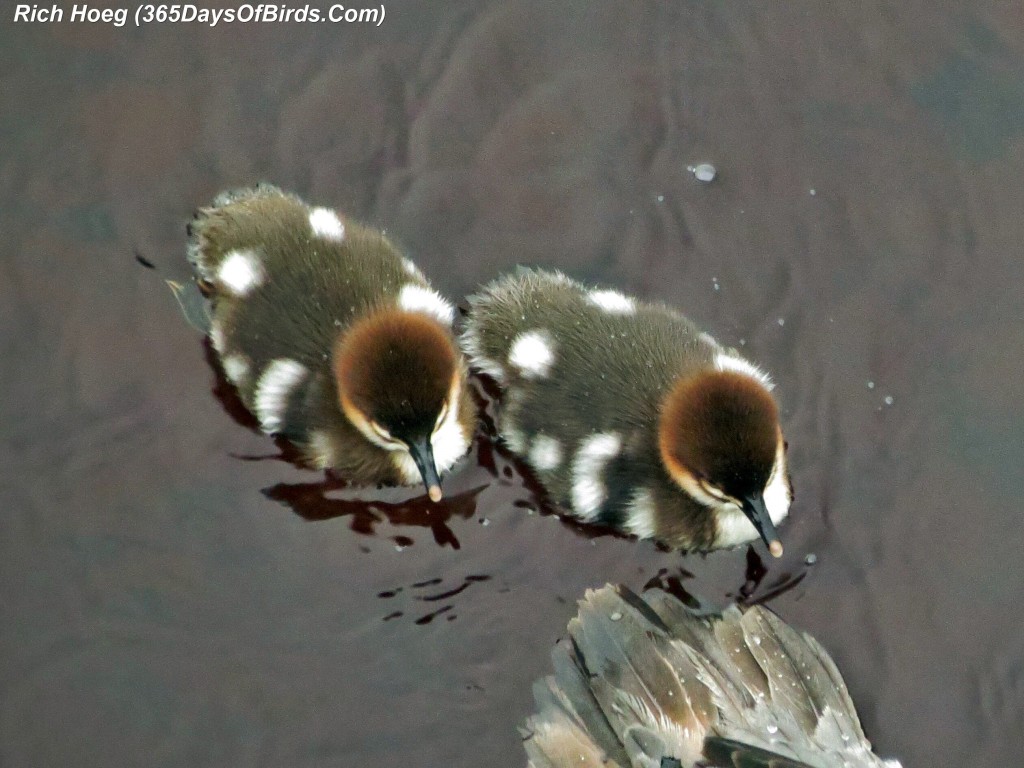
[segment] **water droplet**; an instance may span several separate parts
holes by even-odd
[[[815,188],[811,188],[809,191],[810,195],[812,196],[816,196],[816,190]]]
[[[784,326],[785,322],[785,318],[779,317],[781,318],[778,318],[777,322],[779,326]]]
[[[664,201],[664,195],[658,195],[657,198],[657,200],[659,203]]]
[[[804,561],[806,565],[814,565],[817,561],[817,557],[815,553],[810,553],[805,556]]]
[[[884,401],[885,405],[890,406],[894,405],[894,400],[893,396],[889,395],[885,396]]]
[[[754,635],[752,639],[755,645],[756,645],[760,646],[761,642],[761,640],[760,636],[759,636]]]
[[[867,388],[870,390],[875,388],[875,382],[873,381],[868,381],[867,384]]]
[[[611,621],[616,622],[622,620],[622,613],[617,611],[612,613],[609,617]]]
[[[480,520],[480,524],[485,527],[490,525],[490,520],[487,518],[481,518]]]
[[[717,172],[714,166],[708,163],[701,163],[693,168],[693,174],[697,180],[706,183],[711,182],[716,176]]]
[[[779,730],[777,725],[773,724],[769,724],[766,729],[769,734],[776,734]]]

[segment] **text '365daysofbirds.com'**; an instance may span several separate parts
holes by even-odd
[[[83,4],[74,4],[69,9],[58,5],[18,4],[14,7],[13,22],[18,23],[70,23],[107,24],[117,27],[125,27],[132,19],[136,27],[149,24],[199,24],[215,28],[218,24],[247,23],[315,23],[322,22],[368,24],[380,27],[387,13],[384,6],[359,8],[348,7],[341,4],[332,4],[326,9],[308,4],[297,6],[275,3],[242,4],[236,8],[214,9],[191,3],[159,4],[144,3],[132,6],[98,8]]]

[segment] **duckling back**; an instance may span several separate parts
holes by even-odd
[[[525,270],[496,280],[470,299],[470,314],[460,341],[472,364],[501,383],[506,392],[498,427],[510,449],[526,458],[557,501],[583,520],[608,525],[642,537],[654,537],[684,549],[706,549],[738,543],[723,539],[715,518],[689,495],[680,492],[666,472],[659,453],[658,427],[661,405],[678,380],[705,370],[733,368],[761,377],[765,376],[732,350],[724,349],[685,317],[663,305],[640,302],[615,291],[590,289],[558,273]]]
[[[359,321],[386,309],[426,316],[441,327],[440,336],[450,336],[455,309],[431,289],[421,272],[380,232],[343,218],[328,208],[309,206],[297,197],[268,185],[221,194],[210,207],[199,210],[189,229],[188,255],[200,285],[211,301],[212,318],[209,336],[227,377],[234,383],[244,404],[253,412],[265,433],[285,436],[303,449],[312,465],[337,468],[346,478],[362,483],[414,483],[415,466],[404,472],[391,455],[366,440],[340,410],[332,357],[339,339]],[[466,398],[457,403],[458,419],[472,425],[472,406]],[[462,434],[473,430],[458,430],[460,455],[469,447]],[[460,361],[458,375],[464,376]]]
[[[872,753],[840,673],[826,651],[809,635],[795,631],[767,609],[757,606],[742,611],[733,605],[720,615],[701,614],[660,589],[646,592],[642,598],[622,587],[609,586],[587,593],[568,629],[573,642],[557,647],[553,655],[555,675],[537,682],[534,692],[538,712],[526,722],[525,745],[531,768],[589,767],[650,768],[705,766],[899,768],[898,761],[881,759]]]

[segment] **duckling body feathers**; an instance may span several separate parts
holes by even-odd
[[[504,441],[528,461],[555,498],[583,520],[609,525],[644,537],[654,537],[684,549],[710,549],[756,538],[756,531],[739,510],[711,516],[706,505],[681,491],[666,471],[659,446],[659,422],[666,398],[680,382],[705,371],[740,377],[767,392],[768,377],[734,351],[722,347],[683,316],[666,306],[641,302],[614,291],[590,289],[560,274],[531,270],[498,279],[470,299],[470,316],[460,341],[474,366],[496,378],[506,391],[499,426]],[[774,519],[782,519],[788,506],[788,482],[785,475],[778,481],[785,486],[771,512]]]
[[[465,379],[465,365],[451,342],[452,306],[432,290],[422,274],[381,233],[341,217],[327,208],[311,207],[298,198],[267,184],[255,188],[221,194],[210,208],[201,209],[190,227],[189,258],[212,305],[210,338],[227,375],[266,433],[282,435],[298,445],[313,466],[331,467],[355,483],[413,483],[421,479],[413,464],[369,441],[340,408],[334,358],[347,333],[368,319],[379,318],[420,328],[460,381]],[[442,438],[433,441],[439,471],[443,472],[467,451],[474,420],[473,404],[468,397],[460,397]]]

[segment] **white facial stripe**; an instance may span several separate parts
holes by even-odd
[[[773,522],[777,524],[787,516],[792,499],[791,493],[787,479],[787,468],[784,443],[780,437],[775,462],[772,472],[763,495],[766,507]]]
[[[621,447],[621,439],[617,433],[599,433],[590,436],[582,441],[575,458],[573,466],[573,480],[571,495],[574,510],[581,519],[589,521],[595,519],[606,498],[607,491],[602,475],[604,469],[608,462],[618,455]]]
[[[403,286],[398,295],[398,305],[405,311],[423,313],[434,317],[450,327],[454,320],[454,307],[433,290],[418,284],[410,283]]]
[[[720,371],[732,371],[744,374],[752,377],[761,382],[764,387],[770,391],[772,390],[774,386],[769,375],[753,364],[746,360],[734,355],[719,352],[716,356],[715,361],[715,367]]]
[[[528,458],[532,466],[539,471],[550,471],[558,468],[562,461],[562,444],[556,439],[546,435],[537,435],[531,445]]]
[[[431,436],[431,442],[437,471],[440,476],[458,461],[469,449],[469,436],[465,434],[462,426],[459,421],[459,412],[462,394],[460,380],[454,382],[448,397],[448,407],[444,419]]]
[[[510,364],[516,367],[524,378],[542,378],[547,375],[555,359],[554,350],[554,342],[546,332],[538,330],[521,333],[516,339],[511,346],[508,358]]]
[[[423,480],[418,468],[410,453],[406,450],[393,450],[390,455],[391,459],[399,474],[402,482],[406,485],[422,484]]]
[[[759,538],[757,531],[745,514],[735,504],[719,505],[714,510],[717,526],[716,547],[729,547],[752,541]]]
[[[263,266],[254,250],[234,250],[226,253],[217,270],[217,279],[223,288],[238,297],[243,297],[263,283],[265,276]]]
[[[328,240],[341,241],[345,238],[345,226],[335,212],[326,208],[318,207],[310,210],[309,217],[309,223],[314,235]]]
[[[238,353],[235,353],[224,356],[221,361],[223,369],[225,374],[230,381],[236,385],[241,383],[246,378],[250,368],[249,360],[242,354]]]
[[[640,538],[652,538],[656,532],[655,509],[653,497],[648,489],[639,487],[626,507],[627,515],[623,525],[626,531]]]
[[[295,360],[281,358],[272,361],[267,367],[257,383],[254,398],[254,409],[264,431],[270,435],[282,430],[291,394],[307,375],[307,369]]]
[[[611,290],[593,290],[588,293],[587,297],[590,302],[604,311],[611,314],[632,314],[636,312],[636,306],[634,300],[617,291]]]
[[[723,504],[719,503],[714,507],[718,530],[716,541],[716,546],[727,547],[759,539],[759,535],[756,529],[740,508],[734,504]],[[787,481],[787,476],[784,443],[780,437],[773,469],[763,495],[764,502],[772,522],[777,525],[787,516],[791,500],[791,496]]]
[[[486,356],[483,352],[476,326],[478,322],[475,317],[471,316],[460,338],[460,344],[472,366],[495,379],[500,384],[505,382],[506,372],[502,365]]]

